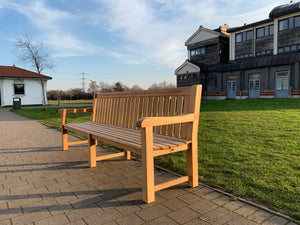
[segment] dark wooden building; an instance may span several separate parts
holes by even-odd
[[[299,67],[300,59],[300,3],[292,3],[276,7],[270,12],[268,19],[249,24],[239,27],[229,28],[227,24],[217,29],[213,30],[207,29],[201,26],[186,42],[188,53],[188,59],[180,66],[176,69],[175,73],[177,77],[177,87],[186,86],[201,83],[204,87],[203,96],[208,99],[225,99],[271,97],[281,98],[296,97],[300,97],[300,71]]]

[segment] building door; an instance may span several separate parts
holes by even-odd
[[[260,96],[260,75],[258,74],[254,74],[249,76],[249,98],[259,98]]]
[[[237,83],[236,77],[229,77],[227,81],[227,99],[236,99]]]
[[[275,88],[276,86],[275,93],[275,97],[278,98],[288,98],[289,96],[289,72],[287,71],[281,71],[283,72],[278,72],[276,73]]]

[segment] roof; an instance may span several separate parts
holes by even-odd
[[[249,28],[253,28],[251,27],[257,26],[268,23],[273,21],[275,19],[264,19],[266,20],[262,20],[254,23],[244,25],[244,26],[237,27],[231,28],[227,30],[228,33],[237,32],[235,31],[243,30]]]
[[[14,66],[0,66],[0,78],[37,78],[52,79],[52,77],[43,75],[39,75],[38,73],[27,70]]]
[[[269,17],[270,18],[274,18],[282,16],[293,13],[300,11],[300,2],[296,2],[298,3],[293,3],[282,5],[276,7],[270,12]]]
[[[192,40],[201,32],[205,32],[210,33],[210,34],[216,36],[214,37],[218,37],[220,36],[228,38],[229,37],[220,31],[218,31],[218,29],[213,30],[206,28],[201,25],[197,31],[185,42],[186,47],[188,45],[189,45]]]
[[[247,24],[243,26],[231,28],[227,30],[228,33],[235,32],[241,30],[242,30],[256,26],[271,22],[276,18],[279,17],[300,11],[300,2],[296,2],[298,3],[292,3],[278,6],[272,9],[270,13],[269,14],[269,18],[267,19],[256,22],[255,23]]]
[[[234,61],[225,64],[221,64],[210,66],[200,65],[196,63],[193,64],[200,66],[202,72],[203,71],[210,72],[212,71],[223,72],[240,70],[249,69],[260,68],[272,66],[288,65],[296,62],[300,62],[300,52],[293,52],[289,53],[286,53],[282,54],[265,56],[246,59]]]

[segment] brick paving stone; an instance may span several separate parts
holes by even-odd
[[[81,219],[79,220],[78,220],[68,223],[68,225],[86,225],[86,223]]]
[[[84,221],[88,224],[104,224],[110,222],[119,218],[123,216],[118,212],[118,211],[114,209],[109,209],[111,210],[102,211],[104,212],[99,213],[86,217],[83,218]]]
[[[271,214],[266,212],[267,211],[258,210],[258,211],[252,214],[247,218],[251,220],[252,220],[258,223],[260,223],[266,220],[271,217]]]
[[[172,187],[158,192],[157,191],[157,195],[159,195],[166,199],[170,199],[189,193],[185,191],[185,190],[177,188]]]
[[[0,224],[3,225],[11,225],[11,223],[10,219],[5,219],[7,220],[0,220]]]
[[[127,225],[132,224],[136,225],[143,224],[146,222],[140,218],[136,215],[135,214],[131,214],[129,215],[128,215],[124,217],[122,217],[116,220],[116,222],[120,225]]]
[[[69,204],[65,204],[63,205],[57,205],[48,207],[48,209],[50,212],[52,216],[64,213],[68,211],[73,210],[73,207]]]
[[[275,216],[273,216],[267,220],[266,221],[261,224],[263,225],[285,225],[288,221],[285,219],[281,217]]]
[[[215,191],[214,191],[212,192],[211,192],[205,195],[201,196],[203,198],[208,200],[212,200],[217,198],[221,196],[221,194]]]
[[[47,211],[40,210],[39,212],[38,210],[32,213],[26,213],[22,215],[15,217],[12,218],[12,224],[15,225],[22,225],[31,223],[51,216],[49,212]]]
[[[286,225],[297,225],[297,224],[293,222],[290,222]]]
[[[116,206],[116,210],[117,210],[123,215],[128,215],[130,214],[138,211],[142,209],[137,206],[133,204],[130,203],[126,205],[121,205],[117,207]]]
[[[175,225],[179,224],[177,223],[168,217],[167,216],[164,216],[160,217],[156,219],[144,224],[145,225]]]
[[[91,204],[93,205],[87,206],[84,208],[79,209],[75,209],[65,212],[65,214],[71,222],[87,216],[95,214],[99,214],[102,213],[103,210],[99,208],[96,204]]]
[[[34,212],[38,209],[45,209],[50,207],[53,206],[57,205],[56,201],[53,199],[46,199],[44,200],[43,198],[43,200],[36,202],[27,204],[22,206],[22,209],[24,213],[27,213]]]
[[[169,200],[162,203],[165,206],[172,210],[177,210],[181,208],[183,208],[188,205],[184,202],[176,198],[173,199]]]
[[[226,225],[256,225],[258,224],[241,216],[238,217],[226,223]]]
[[[215,225],[216,224],[224,224],[232,220],[238,216],[239,215],[232,212],[227,209],[220,207],[216,209],[211,211],[208,213],[200,217],[202,218],[207,222]]]
[[[144,220],[148,222],[149,221],[153,220],[157,218],[167,214],[171,212],[171,210],[161,205],[157,205],[143,209],[140,211],[139,211],[135,213]]]
[[[17,184],[21,186],[16,186],[9,189],[11,194],[18,194],[22,193],[26,194],[29,190],[34,189],[34,186],[30,184],[29,185],[26,183],[22,183],[24,184]]]
[[[246,217],[258,210],[257,208],[249,205],[245,205],[243,206],[240,208],[239,208],[233,212],[239,213],[238,214],[243,216]]]
[[[101,201],[96,203],[103,211],[110,210],[114,208],[117,208],[123,205],[119,202],[119,201],[115,199],[112,199],[108,201]],[[132,204],[131,202],[130,204]]]
[[[38,196],[38,197],[31,198],[30,196],[24,195],[17,196],[17,199],[15,200],[11,200],[16,196],[14,195],[10,195],[12,196],[7,196],[10,198],[8,202],[8,205],[10,209],[16,208],[22,206],[37,202],[41,201],[42,199],[42,198]]]
[[[110,221],[112,222],[105,223],[105,225],[119,225],[114,221]]]
[[[182,195],[178,197],[177,198],[183,201],[188,204],[192,204],[193,203],[200,200],[202,198],[200,198],[196,195],[191,193],[187,193],[187,194]]]
[[[201,188],[197,190],[194,192],[193,192],[195,195],[202,196],[207,194],[211,192],[213,192],[213,190],[209,188],[205,187],[204,187],[202,188]]]
[[[76,209],[84,208],[85,206],[90,205],[94,203],[101,202],[99,201],[103,200],[100,196],[96,195],[97,196],[90,196],[74,200],[75,201],[70,202],[71,205]]]
[[[203,199],[200,200],[190,205],[189,208],[190,208],[196,211],[200,214],[202,215],[207,213],[219,207],[219,206],[207,200]]]
[[[218,204],[219,205],[223,205],[229,202],[230,202],[230,198],[227,196],[223,195],[217,198],[212,200],[212,202]]]
[[[171,212],[173,213],[168,214],[168,216],[178,223],[181,224],[183,224],[187,222],[192,220],[198,216],[199,216],[199,214],[192,210],[186,207],[181,209]]]
[[[0,221],[3,220],[4,220],[14,217],[18,216],[23,215],[23,213],[21,209],[22,208],[19,208],[7,209],[7,205],[6,207],[4,203],[0,210]]]
[[[232,211],[237,210],[239,208],[240,208],[245,205],[243,202],[237,201],[231,201],[227,203],[221,206],[224,207]]]
[[[211,225],[211,224],[205,221],[205,220],[200,217],[197,218],[185,224],[186,225]]]
[[[69,222],[66,216],[62,214],[59,215],[53,216],[52,216],[48,218],[40,220],[40,221],[35,222],[35,225],[46,225],[44,224],[52,225],[50,224],[57,225],[61,225],[69,223]]]

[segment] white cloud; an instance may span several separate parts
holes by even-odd
[[[61,57],[80,56],[94,54],[99,48],[94,45],[78,39],[75,34],[68,30],[68,25],[80,20],[81,18],[68,12],[49,7],[43,0],[37,0],[28,2],[28,1],[21,3],[7,3],[7,6],[14,9],[25,16],[29,20],[32,25],[40,31],[40,37],[44,43],[54,48],[56,57]]]
[[[117,37],[126,42],[127,49],[117,44],[118,53],[117,58],[128,62],[128,55],[131,55],[131,60],[137,63],[147,61],[156,64],[162,64],[174,68],[180,65],[186,58],[186,48],[183,43],[198,29],[199,25],[212,29],[216,28],[226,23],[233,27],[237,26],[241,26],[245,23],[251,23],[268,18],[268,14],[274,6],[282,4],[283,0],[248,1],[240,0],[231,1],[223,0],[207,0],[203,1],[191,0],[157,0],[149,1],[129,0],[125,1],[121,0],[94,0],[101,8],[101,13],[91,15],[94,24],[98,25],[110,32],[112,36]]]

